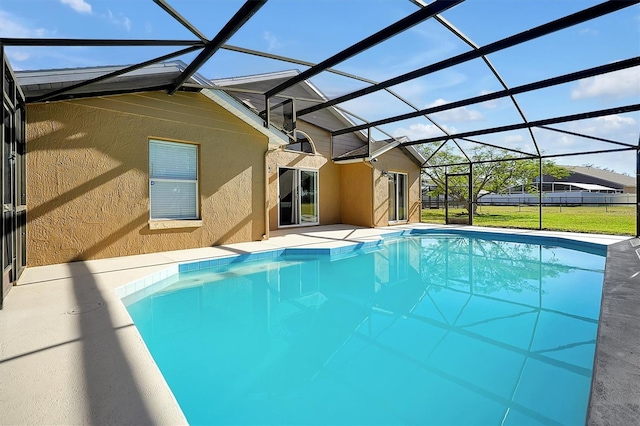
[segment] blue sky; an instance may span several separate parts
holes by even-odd
[[[313,62],[319,62],[415,11],[419,8],[408,0],[270,0],[228,43],[234,45]],[[0,37],[16,37],[193,39],[193,35],[150,0],[1,0],[0,5]],[[633,6],[609,15],[491,55],[489,59],[510,87],[640,55],[640,6]],[[466,51],[470,48],[435,20],[428,20],[334,67],[378,82]],[[592,0],[468,0],[441,15],[480,46],[599,3]],[[640,103],[640,70],[636,68],[567,84],[516,97],[528,120],[537,120],[555,116]],[[460,65],[391,88],[421,109],[502,89],[482,60],[476,59]],[[167,48],[31,48],[7,48],[13,68],[21,70],[132,64],[170,52]],[[509,99],[501,99],[432,115],[433,119],[451,133],[521,122],[521,118]],[[245,1],[234,0],[169,0],[170,4],[210,39]],[[305,67],[221,50],[199,72],[208,79],[253,74]],[[554,127],[637,145],[640,132],[640,112],[562,124]],[[383,91],[340,105],[369,120],[373,120],[411,111],[410,107]],[[538,129],[533,134],[545,154],[558,154],[576,149],[605,149],[612,145]],[[592,164],[631,174],[635,172],[635,156],[630,152],[592,156],[559,158],[559,164]],[[385,125],[383,130],[395,136],[407,135],[412,139],[439,136],[443,133],[424,118]],[[324,72],[311,81],[329,97],[351,92],[367,84]],[[482,136],[475,139],[530,152],[534,150],[530,134],[523,130]],[[179,58],[188,63],[196,54]]]

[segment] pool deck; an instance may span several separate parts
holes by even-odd
[[[270,240],[221,246],[27,268],[16,287],[11,290],[0,313],[0,424],[187,424],[186,420],[131,320],[115,289],[183,262],[286,248],[337,248],[352,244],[379,240],[382,235],[408,229],[458,229],[462,227],[414,224],[374,229],[339,225],[291,229],[272,232]],[[472,227],[463,227],[468,230],[524,235],[534,235],[611,245],[605,275],[605,289],[597,347],[595,384],[590,405],[589,424],[640,424],[640,290],[640,260],[635,247],[640,248],[640,241],[623,237],[598,235]]]

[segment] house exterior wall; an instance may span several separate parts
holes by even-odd
[[[321,225],[341,223],[340,172],[340,166],[330,161],[330,133],[303,121],[297,120],[297,128],[310,136],[316,147],[317,154],[313,155],[283,150],[279,150],[268,153],[266,157],[268,190],[268,202],[267,207],[270,230],[278,229],[278,167],[300,168],[318,170],[319,188],[318,186],[319,220]]]
[[[265,110],[265,99],[263,93],[275,87],[297,74],[285,72],[283,76],[260,79],[256,76],[257,80],[245,81],[241,78],[222,84],[220,88],[230,87],[248,89],[260,93],[237,92],[229,91],[232,95],[254,108],[256,112]],[[303,119],[306,124],[310,123],[320,129],[335,130],[353,125],[350,121],[333,108],[326,108],[297,119],[299,124]],[[358,148],[366,144],[366,139],[358,133],[348,133],[333,138],[333,156],[337,156]],[[279,94],[297,98],[311,98],[320,101],[325,100],[306,82],[302,82],[286,89]],[[314,105],[316,103],[298,99],[295,104],[297,110]],[[272,112],[275,125],[280,125],[276,117],[278,110]],[[214,84],[219,84],[220,80],[214,80]],[[272,99],[272,106],[277,102]]]
[[[374,167],[373,172],[373,226],[377,227],[389,225],[388,214],[389,216],[389,209],[388,205],[389,199],[388,178],[382,175],[383,171],[391,172],[406,173],[408,180],[408,223],[413,223],[420,222],[421,205],[420,194],[420,167],[398,149],[393,149],[377,157],[377,162],[372,163]]]
[[[261,239],[265,232],[264,159],[268,141],[266,137],[201,94],[179,92],[171,97],[160,91],[144,93],[29,105],[27,113],[27,185],[29,217],[27,229],[28,265],[33,266],[83,260],[199,247]],[[187,228],[151,229],[149,225],[149,138],[190,143],[199,145],[199,201],[202,226]]]
[[[342,171],[341,178],[341,196],[343,209],[342,210],[342,222],[346,224],[369,227],[373,227],[373,193],[372,168],[363,162],[345,164],[340,166]]]

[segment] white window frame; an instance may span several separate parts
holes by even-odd
[[[149,139],[149,150],[151,150],[151,144],[172,146],[173,145],[189,145],[195,147],[196,152],[195,163],[196,179],[180,179],[156,178],[152,177],[152,166],[151,158],[149,155],[149,212],[150,222],[183,221],[196,221],[200,220],[200,206],[199,169],[199,145],[183,142],[170,141],[155,139]],[[169,182],[192,183],[195,185],[195,216],[175,218],[152,217],[151,213],[152,211],[152,186],[154,181],[161,182]]]

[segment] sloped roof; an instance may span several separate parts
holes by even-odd
[[[381,141],[372,141],[370,145],[371,147],[371,154],[369,151],[369,146],[367,145],[361,147],[341,155],[335,158],[336,161],[363,158],[374,158],[391,149],[398,145],[398,142],[395,143],[388,140],[383,140]]]
[[[152,65],[129,72],[125,74],[94,83],[71,90],[65,94],[66,98],[82,97],[142,91],[160,90],[169,86],[186,68],[186,64],[181,61],[172,61]],[[97,67],[20,71],[15,72],[18,81],[28,101],[32,101],[45,94],[57,89],[62,89],[124,69],[129,66],[101,66]],[[190,82],[200,85],[207,84],[207,80],[197,74],[190,77]]]
[[[229,89],[229,93],[259,112],[265,109],[265,98],[263,93],[299,74],[299,70],[289,70],[284,71],[210,80],[212,84],[219,87]],[[281,98],[296,98],[296,109],[306,108],[328,99],[322,92],[309,81],[305,80],[281,92]],[[347,116],[336,108],[330,107],[304,116],[304,121],[329,131],[337,130],[354,124]],[[357,136],[363,142],[367,140],[362,133],[358,132]]]
[[[627,187],[636,187],[636,177],[628,176],[618,173],[593,167],[583,166],[562,166],[573,172],[594,177]]]
[[[425,158],[411,146],[403,146],[402,142],[408,140],[405,136],[394,139],[388,139],[377,141],[371,141],[370,146],[366,145],[348,152],[339,156],[334,159],[337,163],[358,159],[362,159],[371,160],[387,152],[396,147],[401,150],[413,161],[420,166],[425,162]]]
[[[168,86],[183,72],[187,65],[180,61],[172,61],[151,65],[104,81],[96,82],[68,92],[68,98],[81,97],[86,97],[142,91],[159,90]],[[70,87],[80,82],[98,77],[128,67],[126,66],[99,67],[30,71],[19,71],[15,73],[19,83],[26,97],[35,98],[52,90]],[[269,138],[269,143],[273,145],[284,145],[289,143],[288,137],[273,126],[266,130],[262,119],[247,110],[244,105],[221,90],[197,88],[197,90]],[[190,82],[199,87],[209,85],[207,79],[196,73],[190,77]]]

